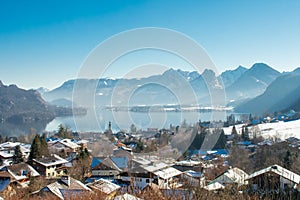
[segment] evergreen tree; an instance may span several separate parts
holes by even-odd
[[[292,165],[291,160],[291,154],[289,150],[286,152],[286,154],[283,161],[284,167],[285,168],[290,170],[291,168],[291,163]]]
[[[82,147],[80,147],[80,150],[77,157],[79,159],[85,160],[85,159],[89,158],[90,154],[87,149],[87,148],[82,149],[84,148]]]
[[[42,157],[41,156],[41,144],[39,135],[36,135],[34,138],[34,139],[31,146],[30,154],[28,159],[30,160],[38,158]]]
[[[245,127],[243,125],[242,130],[241,139],[244,140],[245,140]]]
[[[249,131],[248,127],[243,127],[242,129],[242,133],[241,137],[243,141],[249,141],[250,140]]]
[[[235,126],[232,127],[231,135],[233,136],[233,141],[235,145],[239,139],[239,135],[238,134]]]
[[[179,131],[179,126],[176,126],[175,131],[177,134]]]
[[[39,138],[40,140],[40,149],[41,155],[46,156],[50,156],[50,151],[49,153],[48,145],[46,139],[46,135],[44,134]]]
[[[245,127],[245,131],[244,138],[245,141],[249,141],[250,139],[248,127]]]
[[[13,163],[16,164],[23,162],[23,157],[21,149],[19,145],[17,145],[14,150]]]
[[[61,124],[60,123],[58,131],[57,136],[64,139],[67,138],[72,139],[74,138],[72,134],[68,129],[68,128]]]
[[[135,133],[137,130],[136,126],[133,124],[131,124],[130,129],[131,133]]]
[[[232,129],[231,133],[234,137],[235,136],[238,134],[235,126],[233,126]]]

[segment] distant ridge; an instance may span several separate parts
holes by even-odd
[[[287,75],[296,75],[300,73],[300,67],[290,72],[281,73],[264,63],[254,63],[250,69],[240,66],[233,70],[224,71],[220,76],[216,76],[215,71],[205,69],[202,74],[195,71],[190,72],[177,69],[169,69],[161,74],[139,79],[134,78],[130,79],[113,79],[109,78],[93,79],[89,79],[69,80],[65,82],[59,87],[53,90],[45,92],[42,96],[49,102],[62,102],[62,98],[66,103],[72,101],[72,94],[74,85],[76,81],[80,82],[80,86],[79,90],[83,91],[93,85],[97,84],[97,90],[95,96],[97,106],[104,106],[111,103],[112,94],[115,88],[121,86],[120,91],[120,95],[113,97],[117,97],[121,100],[127,98],[133,88],[138,88],[132,97],[131,104],[172,104],[176,103],[176,97],[169,92],[173,90],[181,90],[183,95],[187,97],[185,103],[191,104],[196,103],[189,101],[189,97],[190,93],[185,93],[187,88],[180,83],[183,81],[192,89],[198,101],[203,105],[210,105],[210,98],[207,86],[210,86],[215,89],[222,89],[222,82],[225,89],[227,98],[226,102],[234,106],[238,110],[250,112],[257,112],[256,106],[250,106],[249,109],[245,109],[246,102],[251,102],[251,100],[265,93],[267,89],[277,78]],[[169,88],[167,89],[154,84],[145,84],[158,81],[162,79],[162,83]],[[268,104],[268,109],[259,108],[265,110],[276,110],[276,107],[272,108]],[[282,103],[284,108],[289,105]],[[297,101],[293,103],[297,106]],[[277,105],[278,109],[282,107]]]

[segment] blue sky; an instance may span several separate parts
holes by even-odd
[[[220,71],[236,68],[240,65],[250,68],[255,62],[264,62],[280,71],[288,71],[300,66],[299,54],[300,50],[300,1],[294,0],[246,0],[242,1],[230,0],[183,1],[165,0],[140,1],[134,0],[81,1],[38,0],[16,1],[2,1],[0,9],[0,79],[6,84],[16,84],[23,88],[36,88],[42,86],[52,89],[58,86],[68,79],[76,78],[80,66],[91,50],[104,40],[113,35],[129,29],[145,27],[159,27],[173,29],[189,36],[203,46]],[[121,72],[128,71],[130,67],[130,62],[120,64],[120,69],[112,70],[110,76],[121,76]],[[142,55],[135,59],[143,59]],[[186,66],[179,66],[188,69]]]

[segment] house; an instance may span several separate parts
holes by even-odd
[[[138,167],[128,169],[127,171],[120,173],[120,179],[124,182],[130,183],[133,187],[141,190],[145,188],[149,183],[157,183],[157,180],[154,179],[155,175],[147,170],[142,166],[138,166]]]
[[[236,168],[233,168],[229,169],[220,175],[215,178],[211,183],[218,182],[225,186],[228,184],[232,184],[235,183],[239,186],[243,185],[245,184],[245,180],[248,178],[248,174],[242,170],[238,168],[234,167]]]
[[[36,195],[41,195],[41,196],[45,195],[49,195],[63,200],[66,199],[70,199],[75,198],[79,196],[81,196],[92,191],[91,189],[82,183],[80,181],[68,176],[62,176],[60,180],[59,178],[57,181],[46,186],[40,190],[34,193]]]
[[[67,155],[68,155],[74,152],[78,152],[78,151],[80,148],[81,147],[70,139],[63,139],[61,140],[56,141],[53,143],[48,143],[49,145],[49,149],[50,153],[54,154],[65,153]]]
[[[145,187],[150,183],[154,183],[156,184],[162,189],[176,188],[181,186],[179,183],[179,179],[182,172],[164,163],[160,162],[161,163],[152,163],[148,165],[141,165],[137,167],[128,169],[129,170],[120,174],[120,178],[124,181],[128,181],[132,183],[134,187],[142,190]]]
[[[1,194],[5,197],[9,197],[12,195],[16,194],[18,188],[24,188],[28,186],[30,182],[30,178],[33,177],[39,176],[39,173],[35,170],[29,165],[25,163],[18,163],[20,164],[15,164],[11,166],[5,166],[1,168],[0,173],[0,190]]]
[[[27,159],[30,153],[30,149],[31,145],[29,144],[25,144],[18,142],[7,142],[0,144],[0,157],[5,165],[9,165],[12,163],[12,159],[14,155],[14,153],[16,146],[20,146],[21,151],[24,159]]]
[[[25,163],[17,163],[19,164],[14,164],[10,166],[6,166],[1,169],[0,171],[5,171],[9,173],[11,177],[12,177],[11,182],[17,182],[20,186],[24,187],[28,186],[31,177],[36,177],[41,175],[34,169],[34,168],[29,165]]]
[[[133,156],[132,149],[126,147],[120,146],[118,147],[116,147],[113,151],[113,156],[118,157],[128,157],[130,161],[132,158],[133,160]]]
[[[201,186],[199,187],[204,187],[205,183],[205,178],[202,172],[196,172],[192,170],[187,170],[189,171],[186,171],[182,174],[182,178],[184,183],[187,184],[191,186],[197,187]]]
[[[111,158],[112,157],[94,157],[92,161],[91,167],[92,169],[92,176],[96,176],[104,178],[109,178],[113,179],[114,178],[122,172],[122,169],[117,166]]]
[[[0,151],[0,158],[2,161],[4,165],[11,165],[13,163],[13,159],[14,153],[10,152],[12,153],[9,153],[5,151]]]
[[[47,177],[48,178],[54,178],[62,176],[67,174],[67,172],[70,167],[68,164],[68,161],[62,158],[57,155],[54,154],[48,157],[44,157],[36,159],[33,159],[31,162],[32,167],[36,170],[42,175]]]
[[[135,156],[131,161],[130,159],[129,166],[130,168],[134,168],[142,165],[146,165],[144,166],[151,164],[151,161],[142,157]]]
[[[166,167],[168,168],[161,169],[157,171],[154,172],[158,179],[158,184],[159,188],[164,189],[177,188],[182,186],[183,185],[179,183],[179,179],[182,173],[182,172],[172,167]]]
[[[278,165],[273,165],[266,168],[256,172],[248,176],[247,180],[249,185],[253,191],[258,192],[268,191],[272,191],[276,192],[288,189],[294,189],[298,187],[300,182],[300,175],[299,175],[288,170]]]
[[[117,192],[121,187],[120,186],[113,183],[107,180],[103,179],[100,179],[96,181],[88,184],[86,185],[94,191],[102,192],[100,193],[104,195],[105,195],[107,200],[112,199],[113,199],[114,196],[116,196]]]
[[[183,172],[186,171],[190,170],[197,171],[201,171],[202,167],[202,162],[198,161],[188,160],[182,160],[184,161],[179,161],[174,164],[176,165],[173,165],[173,167]]]
[[[292,147],[296,147],[300,146],[300,139],[299,139],[295,137],[290,137],[285,140],[289,145],[290,146]]]
[[[0,171],[0,191],[1,195],[5,196],[9,196],[7,195],[11,194],[16,192],[14,191],[12,186],[11,185],[12,182],[15,182],[15,179],[6,171]]]

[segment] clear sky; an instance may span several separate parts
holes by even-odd
[[[0,79],[6,84],[16,84],[23,88],[36,88],[41,86],[53,89],[69,79],[75,78],[82,63],[92,49],[102,41],[115,34],[130,29],[144,27],[160,27],[173,29],[191,37],[204,47],[220,71],[236,68],[240,65],[248,68],[256,62],[264,62],[280,71],[288,71],[300,66],[300,1],[296,0],[205,0],[201,1],[187,0],[178,1],[174,0],[153,0],[149,1],[127,0],[88,1],[66,0],[35,0],[16,0],[12,1],[1,1],[0,10]],[[117,69],[110,76],[119,76]]]

